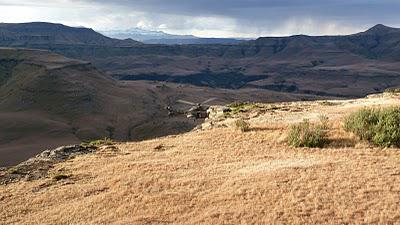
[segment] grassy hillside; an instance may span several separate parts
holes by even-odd
[[[167,105],[184,109],[185,106],[177,105],[176,100],[183,99],[199,102],[211,97],[218,97],[217,103],[226,103],[238,100],[247,101],[253,99],[264,102],[307,99],[314,98],[310,95],[282,95],[276,92],[264,91],[255,93],[254,89],[244,89],[239,91],[154,82],[134,81],[118,81],[98,70],[90,63],[71,59],[45,51],[21,49],[0,49],[0,124],[0,166],[12,165],[46,149],[61,145],[79,143],[83,141],[108,137],[118,140],[140,140],[188,131],[194,128],[200,121],[188,120],[184,117],[168,117]]]
[[[378,148],[358,140],[355,136],[344,131],[342,127],[343,117],[356,110],[365,107],[377,107],[400,106],[398,96],[381,95],[363,99],[334,101],[294,102],[275,104],[260,104],[243,106],[228,118],[204,124],[204,129],[180,135],[139,142],[118,143],[113,146],[101,147],[96,153],[84,155],[55,165],[45,176],[31,181],[21,181],[0,186],[0,211],[0,222],[7,224],[65,224],[69,223],[78,224],[86,223],[103,224],[160,224],[167,223],[190,224],[213,224],[262,223],[268,221],[280,224],[396,224],[400,219],[399,208],[400,191],[397,185],[400,181],[400,151],[396,148]],[[328,132],[329,144],[323,148],[294,148],[286,145],[286,135],[290,125],[308,118],[312,122],[319,120],[321,114],[328,118]],[[249,132],[240,132],[234,128],[234,121],[239,118],[249,121],[250,128]]]

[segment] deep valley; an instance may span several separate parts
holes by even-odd
[[[0,115],[0,166],[15,164],[43,150],[65,144],[72,144],[106,137],[122,141],[147,139],[189,131],[202,122],[189,120],[184,117],[169,117],[165,107],[170,106],[180,109],[188,107],[175,102],[179,99],[201,102],[212,97],[218,98],[213,104],[227,104],[235,101],[272,102],[363,97],[368,94],[381,92],[388,88],[400,86],[400,29],[378,25],[365,32],[344,36],[300,36],[265,38],[232,44],[165,45],[145,44],[128,39],[120,40],[106,37],[91,29],[68,27],[60,24],[40,23],[0,24]]]

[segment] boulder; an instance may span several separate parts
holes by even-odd
[[[229,112],[231,111],[229,107],[223,106],[210,106],[208,110],[207,109],[208,117],[211,120],[217,120],[225,117],[225,113]]]

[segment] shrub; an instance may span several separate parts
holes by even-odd
[[[378,117],[379,112],[374,109],[368,109],[364,108],[351,114],[347,117],[345,118],[344,123],[344,129],[349,132],[353,132],[356,135],[362,140],[371,141],[374,135],[374,127],[377,123],[379,118]]]
[[[379,109],[362,109],[356,112],[351,114],[345,119],[344,124],[344,129],[349,132],[352,132],[362,140],[368,141],[376,145],[383,147],[400,147],[400,107],[389,107],[391,108]]]
[[[240,130],[242,132],[246,132],[250,130],[250,126],[248,122],[243,120],[244,119],[239,119],[235,121],[235,125],[236,129]]]
[[[288,142],[290,146],[297,147],[308,147],[313,148],[317,147],[322,148],[327,142],[327,129],[326,131],[327,125],[325,124],[321,124],[315,125],[311,124],[308,120],[304,120],[304,121],[298,124],[292,125],[289,130],[288,137]]]

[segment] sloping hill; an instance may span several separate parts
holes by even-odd
[[[97,123],[97,119],[104,119],[107,124],[107,100],[110,100],[110,91],[117,87],[115,82],[112,78],[97,71],[88,63],[70,59],[44,51],[19,50],[11,49],[0,49],[0,81],[0,110],[1,130],[0,134],[1,164],[12,164],[46,148],[58,145],[77,142],[84,139],[102,136],[105,124]]]
[[[149,121],[153,116],[166,120],[167,114],[161,109],[165,106],[152,90],[157,88],[140,84],[126,85],[117,83],[113,78],[98,71],[89,63],[70,59],[44,51],[5,49],[0,49],[0,82],[0,118],[1,122],[0,143],[1,155],[0,165],[11,165],[47,148],[65,144],[79,143],[84,140],[91,140],[110,136],[117,139],[139,139],[144,137],[161,135],[179,130],[176,124],[166,125],[170,130],[159,130],[152,133],[141,133],[136,130],[146,127],[159,120]],[[192,123],[178,124],[182,130],[192,129]]]
[[[70,27],[60,24],[56,24],[40,22],[34,22],[32,23],[22,23],[18,24],[0,23],[0,46],[21,47],[52,46],[55,45],[80,45],[103,46],[133,46],[141,43],[130,39],[124,40],[113,39],[102,35],[91,29],[83,28]]]
[[[396,224],[400,219],[400,192],[398,184],[400,180],[400,149],[380,149],[358,141],[355,137],[343,131],[340,122],[343,116],[361,107],[384,107],[394,105],[399,106],[399,96],[381,95],[362,99],[342,101],[299,102],[276,104],[262,104],[234,117],[249,119],[251,130],[243,134],[229,126],[229,120],[224,120],[210,129],[141,142],[123,143],[101,148],[95,153],[80,156],[54,166],[45,177],[30,181],[21,181],[1,186],[0,222],[7,224],[61,224],[65,223],[82,224],[162,224],[166,223],[185,224],[235,224],[239,223],[253,224],[269,222],[279,224]],[[328,116],[330,145],[324,149],[292,148],[285,144],[285,136],[288,125],[306,118],[314,120],[321,114]],[[10,169],[7,173],[12,172],[18,176],[18,171]]]

